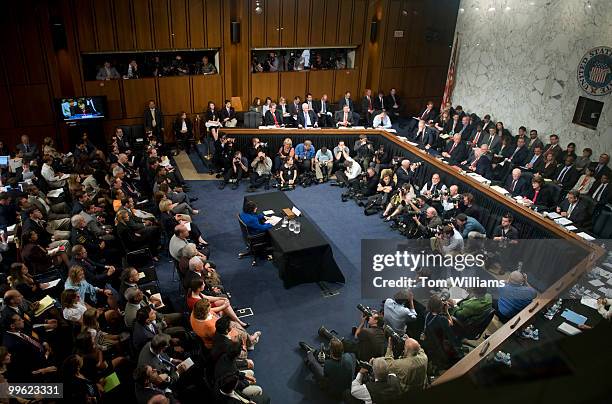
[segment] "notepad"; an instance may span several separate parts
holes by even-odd
[[[569,336],[572,336],[581,333],[581,330],[565,322],[558,327],[557,326],[557,330]]]
[[[573,231],[577,230],[577,227],[576,227],[572,225],[569,225],[564,228],[567,228],[565,229],[569,231]]]
[[[59,282],[62,280],[58,278],[58,279],[53,280],[48,282],[47,283],[46,287],[45,287],[40,288],[44,290],[52,288],[59,284]]]
[[[588,241],[596,240],[595,239],[595,238],[584,232],[581,232],[577,233],[577,235]]]
[[[588,307],[592,308],[596,310],[598,309],[597,299],[595,299],[585,296],[584,295],[581,299],[581,304],[582,304]]]
[[[272,215],[275,213],[274,210],[265,210],[267,211],[263,211],[262,213],[267,216]]]
[[[120,381],[115,371],[113,373],[106,377],[105,377],[103,381],[104,385],[104,392],[108,392],[120,385]]]
[[[155,298],[159,300],[160,302],[159,304],[155,304],[155,308],[157,309],[165,307],[165,305],[163,302],[161,295],[161,293],[155,293],[150,296],[149,300],[149,302],[151,298]]]
[[[266,223],[273,225],[271,226],[275,226],[283,219],[277,216],[270,216],[266,221]]]
[[[589,280],[589,285],[590,284],[595,287],[599,287],[604,285],[604,283],[598,279],[594,279],[590,281]]]
[[[585,323],[587,319],[586,317],[568,309],[565,309],[561,315],[561,317],[562,317],[571,322],[577,325],[581,325]]]
[[[52,198],[56,198],[63,194],[63,188],[59,188],[52,190],[47,193],[47,196]]]
[[[555,223],[559,224],[563,226],[567,225],[572,224],[572,221],[566,218],[562,217],[560,218],[554,219]]]
[[[294,205],[294,208],[293,206],[291,210],[295,215],[295,216],[299,217],[301,215],[301,211],[297,208]]]
[[[35,316],[38,316],[54,305],[55,301],[55,300],[48,295],[47,294],[44,298],[39,301],[39,305],[35,312],[34,313]]]

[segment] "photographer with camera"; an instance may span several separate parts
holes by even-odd
[[[389,203],[384,211],[381,216],[387,221],[391,220],[407,210],[408,202],[415,198],[415,194],[414,189],[410,183],[406,182],[399,188],[399,192],[395,193],[391,198]]]
[[[474,218],[466,215],[467,214],[461,213],[456,216],[455,221],[455,227],[462,235],[463,239],[486,238],[486,231],[482,225]]]
[[[249,164],[254,160],[257,158],[259,152],[264,150],[267,146],[267,143],[262,143],[259,138],[255,137],[251,138],[251,143],[248,147],[246,152],[246,156],[248,160]]]
[[[272,160],[262,151],[257,152],[257,158],[252,161],[251,166],[253,170],[250,179],[250,185],[247,191],[250,192],[254,192],[255,190],[263,185],[266,190],[269,189],[269,183],[272,172]]]
[[[447,189],[445,185],[441,181],[440,175],[437,172],[432,175],[431,181],[425,184],[421,189],[420,194],[428,197],[429,198],[436,198],[439,194],[441,192]]]
[[[333,171],[335,172],[343,168],[343,165],[346,160],[346,156],[350,155],[350,149],[345,145],[344,141],[339,141],[337,146],[333,150],[334,164]]]
[[[350,396],[346,395],[344,402],[349,403],[382,404],[394,402],[400,397],[400,385],[397,376],[389,371],[388,365],[384,357],[376,358],[371,361],[371,371],[368,366],[363,365],[351,385]]]
[[[314,165],[315,175],[318,183],[322,183],[327,181],[331,172],[333,168],[333,154],[326,146],[322,146],[316,153],[313,161]]]
[[[294,158],[292,157],[287,158],[285,163],[280,170],[280,178],[279,176],[280,184],[280,190],[290,190],[295,188],[297,178],[298,174],[298,171],[294,164]]]
[[[300,342],[299,345],[306,354],[304,361],[323,391],[325,391],[332,398],[336,400],[340,400],[344,392],[350,388],[355,370],[356,360],[353,354],[344,352],[343,344],[338,338],[332,338],[329,347],[329,356],[322,351],[315,352],[315,349],[304,342]]]
[[[392,298],[387,298],[384,303],[384,323],[392,328],[396,332],[401,335],[405,333],[407,323],[415,321],[417,318],[417,313],[415,310],[413,292],[409,289],[399,290]]]
[[[353,150],[355,153],[355,160],[361,165],[364,170],[368,168],[371,161],[372,161],[374,154],[373,146],[372,142],[368,139],[366,134],[359,135],[359,139],[355,142]]]
[[[445,218],[454,216],[457,211],[459,207],[459,203],[461,199],[461,195],[459,193],[459,189],[457,185],[450,185],[448,192],[445,191],[441,193],[440,201],[444,211],[443,215]]]
[[[234,155],[234,145],[235,139],[228,137],[225,134],[217,138],[214,142],[214,149],[213,162],[215,170],[217,173],[216,178],[221,178],[225,172],[227,172],[231,166]]]
[[[436,234],[435,238],[432,239],[432,249],[439,252],[444,255],[454,253],[461,253],[464,247],[464,240],[460,232],[451,224],[445,224]]]
[[[393,166],[392,162],[393,158],[389,152],[385,148],[383,144],[381,144],[378,149],[374,153],[374,157],[373,161],[375,164],[375,170],[377,173],[381,173],[381,170],[389,168]]]
[[[424,220],[422,221],[418,214],[412,217],[415,223],[423,235],[428,236],[434,234],[437,228],[442,225],[442,221],[437,212],[435,208],[431,207],[426,209],[425,214]]]
[[[232,186],[233,191],[238,188],[241,179],[247,174],[248,170],[248,162],[246,158],[242,156],[241,151],[236,151],[230,167],[224,174],[224,178],[219,186],[219,189],[224,189],[227,184],[233,179],[236,180]]]
[[[397,376],[400,386],[401,393],[406,393],[409,391],[421,390],[427,385],[427,371],[428,359],[425,352],[416,340],[407,336],[403,338],[396,333],[388,338],[387,349],[384,357],[388,365],[389,372]],[[403,343],[403,350],[401,355],[396,359],[394,359],[393,348],[396,343]]]
[[[428,357],[436,367],[447,369],[463,357],[463,353],[460,340],[455,334],[451,328],[453,325],[453,321],[448,311],[449,305],[448,301],[443,301],[440,296],[435,294],[430,297],[428,302],[423,331],[420,337]]]
[[[342,168],[335,172],[336,179],[336,183],[332,183],[331,185],[343,187],[349,187],[353,184],[359,181],[359,177],[362,173],[362,169],[360,165],[348,155],[348,151],[344,150],[342,154],[345,160],[342,166]]]
[[[375,195],[369,196],[367,202],[363,205],[365,206],[364,213],[366,215],[372,215],[377,213],[385,207],[389,202],[392,196],[395,192],[395,185],[392,179],[392,174],[388,169],[381,177],[377,185]],[[368,169],[368,173],[375,170],[370,167]]]
[[[304,142],[297,145],[295,149],[295,156],[297,159],[297,167],[300,173],[310,173],[314,169],[312,166],[312,161],[315,157],[315,149],[310,140],[305,140]]]

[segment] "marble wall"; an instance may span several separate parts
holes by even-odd
[[[590,49],[597,46],[612,46],[612,0],[461,0],[456,30],[460,38],[456,85],[452,99],[453,105],[461,105],[468,111],[483,115],[488,112],[494,120],[501,120],[514,135],[520,125],[537,129],[542,138],[552,133],[559,133],[563,147],[571,141],[576,143],[580,154],[583,147],[592,147],[595,159],[602,152],[612,152],[612,95],[592,96],[582,91],[577,80],[577,67],[582,56]],[[572,123],[578,96],[584,96],[604,102],[604,108],[596,131]]]

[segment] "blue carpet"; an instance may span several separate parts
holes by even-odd
[[[208,169],[206,165],[206,160],[204,159],[205,153],[201,153],[200,148],[204,146],[200,144],[201,145],[196,145],[196,151],[192,150],[188,155],[190,160],[195,168],[197,173],[208,173]]]

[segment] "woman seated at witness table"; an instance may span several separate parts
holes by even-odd
[[[191,311],[197,301],[204,299],[208,300],[211,306],[210,310],[214,313],[218,313],[228,317],[243,328],[247,328],[249,324],[240,320],[235,313],[227,297],[219,296],[217,295],[221,294],[221,289],[214,287],[208,287],[203,279],[194,279],[191,284],[187,294],[187,306]]]
[[[249,234],[253,235],[257,234],[264,233],[269,229],[273,227],[270,223],[265,223],[265,217],[262,213],[257,213],[257,206],[255,202],[251,201],[247,201],[244,206],[244,210],[239,215],[241,220],[248,227]]]
[[[280,171],[280,184],[282,188],[291,188],[291,189],[295,188],[297,178],[298,174],[296,166],[294,164],[294,158],[289,156],[286,160]]]
[[[84,269],[78,265],[73,265],[68,272],[68,277],[65,282],[64,289],[73,289],[78,293],[82,302],[86,302],[95,307],[102,307],[104,304],[104,300],[109,300],[112,295],[112,291],[108,289],[103,289],[95,287],[86,281],[85,278]]]
[[[211,309],[210,302],[206,299],[200,299],[195,304],[190,317],[190,323],[193,330],[202,340],[206,348],[211,349],[213,345],[213,340],[216,330],[215,323],[221,317]],[[250,336],[237,322],[231,322],[231,330],[228,335],[232,339],[236,337],[246,345],[247,349],[252,350],[259,340],[261,333],[259,330]]]
[[[595,183],[594,170],[593,168],[588,167],[584,169],[584,173],[579,179],[574,186],[574,190],[578,192],[582,195],[587,195],[591,189],[592,185]]]
[[[10,268],[10,274],[7,279],[10,287],[19,291],[27,301],[37,301],[44,297],[47,293],[44,288],[48,287],[48,283],[39,283],[33,279],[33,278],[30,274],[27,266],[21,263],[13,263]]]
[[[554,179],[558,164],[553,153],[548,153],[544,155],[545,159],[545,163],[540,173],[543,178],[548,179]]]
[[[292,141],[289,137],[283,140],[283,145],[280,147],[278,152],[274,159],[274,171],[279,172],[286,161],[290,157],[294,158],[295,154],[295,150],[292,146]]]
[[[46,272],[54,266],[62,263],[68,267],[69,260],[66,252],[57,250],[55,253],[50,255],[47,249],[43,248],[38,242],[39,236],[36,231],[28,231],[22,237],[22,243],[23,247],[21,252],[21,256],[24,262],[32,269],[32,273],[39,274]]]

